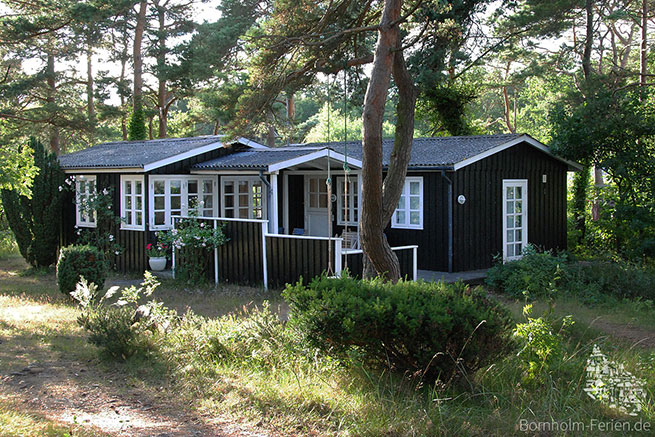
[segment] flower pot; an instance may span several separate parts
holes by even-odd
[[[167,258],[164,256],[160,257],[149,257],[149,264],[152,271],[162,271],[166,268]]]

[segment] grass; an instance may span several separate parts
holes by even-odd
[[[613,339],[592,323],[599,317],[615,323],[629,323],[643,327],[654,327],[653,311],[624,302],[612,308],[587,308],[574,299],[556,301],[555,317],[573,314],[576,325],[564,338],[564,358],[541,383],[529,383],[524,380],[519,359],[514,354],[448,387],[437,385],[429,387],[390,372],[371,372],[352,362],[337,362],[325,356],[299,354],[291,338],[265,337],[251,327],[238,332],[252,348],[250,355],[219,359],[198,352],[211,347],[219,316],[244,310],[247,318],[265,300],[272,300],[272,310],[284,317],[286,309],[278,293],[258,289],[227,286],[216,289],[186,289],[171,281],[165,281],[155,294],[156,298],[183,314],[188,308],[203,316],[181,333],[177,343],[171,341],[150,361],[134,359],[123,363],[104,363],[97,359],[97,349],[87,343],[85,335],[75,323],[79,311],[57,291],[52,272],[31,272],[19,258],[10,257],[0,262],[0,372],[4,374],[55,353],[100,369],[118,372],[131,384],[178,400],[180,407],[189,405],[201,414],[258,423],[281,434],[312,435],[525,435],[517,427],[520,420],[546,421],[637,420],[650,421],[655,427],[655,350],[635,347]],[[584,392],[586,360],[594,344],[598,344],[607,355],[647,382],[649,400],[639,418],[628,417],[592,399]],[[0,396],[0,435],[67,435],[68,427],[20,406],[6,393]],[[520,320],[521,302],[507,301],[508,305]],[[547,308],[543,302],[536,302],[535,315]],[[135,279],[115,276],[107,282]],[[222,323],[242,323],[238,319],[222,319]],[[93,431],[75,428],[76,435]]]

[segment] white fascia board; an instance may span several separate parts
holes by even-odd
[[[455,171],[507,149],[516,145],[524,142],[546,153],[550,156],[566,164],[571,168],[582,170],[582,166],[580,164],[564,159],[553,154],[553,152],[547,146],[536,140],[528,135],[523,135],[506,143],[502,144],[484,152],[455,164],[453,168]]]
[[[238,142],[254,149],[270,149],[270,147],[261,144],[243,137],[241,137],[237,139],[237,143]]]
[[[268,172],[272,172],[277,171],[314,160],[325,157],[327,158],[329,152],[329,157],[338,161],[345,162],[346,158],[343,154],[324,148],[308,154],[274,164],[269,165]],[[361,168],[362,164],[361,161],[350,157],[347,161],[355,167]]]
[[[144,169],[140,167],[116,167],[106,168],[84,167],[80,167],[78,168],[68,168],[62,170],[67,174],[105,173],[143,173]]]
[[[247,175],[259,175],[259,171],[250,169],[243,170],[236,168],[229,170],[221,170],[203,169],[191,170],[189,174],[208,175],[228,175],[232,176]]]
[[[195,148],[186,152],[169,157],[146,165],[144,166],[143,171],[147,172],[167,165],[211,151],[225,146],[222,142],[215,142],[210,144],[203,146]]]

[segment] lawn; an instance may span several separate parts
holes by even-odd
[[[653,397],[655,390],[655,347],[652,343],[654,325],[652,308],[626,303],[610,308],[589,308],[572,298],[555,302],[555,317],[571,314],[576,322],[571,331],[562,337],[564,348],[562,359],[546,380],[533,385],[524,382],[514,354],[447,387],[438,384],[430,388],[391,372],[373,372],[354,363],[346,365],[320,356],[308,360],[285,355],[283,342],[257,345],[258,360],[210,360],[194,358],[190,350],[168,351],[148,360],[134,359],[121,363],[99,359],[96,347],[87,343],[85,334],[77,324],[78,308],[57,291],[53,274],[29,272],[20,258],[10,257],[0,262],[0,435],[44,435],[153,434],[167,432],[176,435],[200,434],[257,435],[522,435],[521,422],[553,421],[635,423],[640,420],[655,424]],[[191,309],[211,325],[218,316],[235,312],[248,312],[268,300],[274,313],[285,319],[287,310],[278,292],[226,285],[217,289],[192,289],[166,280],[156,292],[156,297],[181,314]],[[585,382],[584,366],[594,344],[645,382],[649,398],[639,417],[629,417],[590,398],[583,390]],[[523,302],[505,301],[520,322]],[[115,276],[109,282],[128,284],[138,278]],[[534,308],[537,316],[546,305],[537,301]],[[202,332],[193,327],[186,334],[195,336]],[[590,430],[573,435],[600,435]],[[184,349],[187,343],[181,337],[178,349]]]

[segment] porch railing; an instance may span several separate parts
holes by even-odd
[[[331,269],[335,276],[340,276],[346,264],[352,276],[362,276],[363,254],[362,250],[344,249],[342,238],[278,234],[268,233],[268,220],[247,219],[216,217],[193,217],[199,220],[210,222],[215,229],[220,222],[225,225],[224,231],[229,239],[227,243],[214,249],[212,268],[210,274],[215,283],[224,282],[258,284],[277,286],[298,281],[301,277],[306,281]],[[392,248],[398,256],[401,266],[401,275],[417,280],[417,246],[402,246]],[[172,267],[174,276],[177,258],[176,248],[172,250]],[[172,219],[175,228],[179,220],[192,217],[175,215]],[[332,253],[330,258],[330,244]]]

